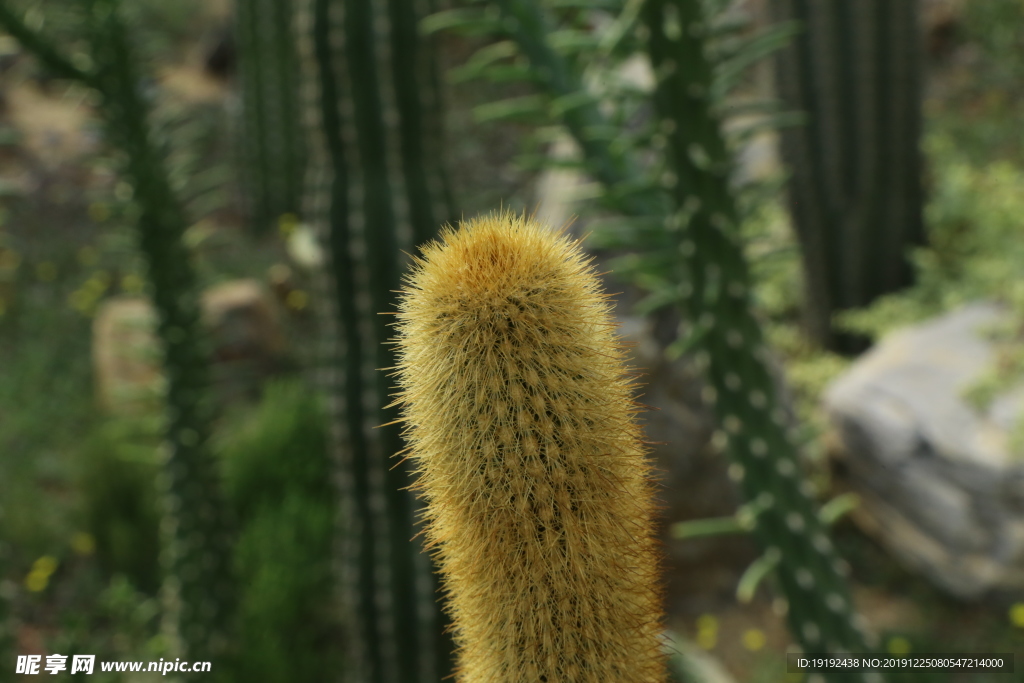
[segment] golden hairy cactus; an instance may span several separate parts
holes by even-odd
[[[442,231],[440,241],[428,244],[407,275],[397,315],[398,385],[408,451],[418,476],[415,487],[425,499],[425,534],[440,564],[458,651],[459,682],[641,683],[666,681],[666,667],[660,641],[663,613],[651,470],[635,417],[638,411],[607,298],[578,243],[527,218],[505,212],[489,215]]]

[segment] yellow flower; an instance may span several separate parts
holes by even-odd
[[[27,576],[24,583],[27,589],[32,592],[41,592],[47,587],[49,580],[49,575],[40,572],[32,571]]]
[[[55,571],[58,565],[57,559],[49,555],[43,555],[34,562],[32,569],[33,572],[40,572],[49,576]]]
[[[51,282],[57,278],[57,267],[53,262],[47,261],[43,261],[36,265],[36,276],[39,281],[46,282]]]
[[[743,644],[746,649],[752,651],[760,650],[766,643],[766,638],[764,633],[759,629],[748,629],[743,636]]]
[[[72,547],[79,555],[91,555],[95,550],[96,543],[94,538],[91,534],[84,532],[79,532],[74,535],[71,542]]]
[[[83,287],[71,293],[68,298],[69,305],[83,315],[90,316],[93,314],[97,300],[98,294],[89,288]]]
[[[78,249],[77,258],[80,264],[84,266],[93,266],[97,264],[99,260],[99,252],[95,247],[89,246],[85,246]]]
[[[129,273],[122,278],[121,287],[124,292],[130,294],[141,294],[144,290],[145,284],[142,278],[138,275],[133,273]]]
[[[1014,626],[1024,628],[1024,603],[1019,602],[1012,605],[1009,611],[1009,617]]]
[[[712,649],[717,645],[718,626],[718,622],[717,618],[710,614],[706,614],[700,616],[697,620],[698,633],[696,639],[697,644],[702,648],[708,650]]]
[[[58,565],[57,559],[49,555],[43,555],[34,562],[32,567],[24,582],[27,589],[32,592],[40,592],[46,588],[50,577],[56,569]]]
[[[898,636],[888,639],[888,653],[896,655],[908,654],[911,650],[911,644],[906,638]]]
[[[308,295],[305,291],[299,290],[294,290],[289,292],[286,298],[286,303],[288,307],[297,311],[305,308],[308,304]]]
[[[278,225],[280,233],[285,237],[289,236],[294,232],[298,225],[298,217],[292,213],[285,213],[280,216],[278,220]]]

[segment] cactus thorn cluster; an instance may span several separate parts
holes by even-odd
[[[427,244],[405,279],[395,324],[398,352],[396,405],[401,405],[408,453],[419,479],[414,487],[425,498],[425,536],[440,565],[455,631],[459,681],[652,682],[667,680],[661,641],[663,614],[652,470],[635,416],[639,410],[606,293],[578,242],[531,219],[505,211],[443,229],[439,240]]]

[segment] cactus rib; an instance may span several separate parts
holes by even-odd
[[[862,2],[809,2],[805,0],[771,0],[772,11],[778,19],[797,19],[804,28],[792,45],[778,54],[777,69],[780,97],[790,106],[807,113],[807,124],[782,131],[782,152],[792,172],[789,184],[789,204],[802,249],[806,286],[807,329],[814,340],[827,348],[848,354],[862,349],[866,340],[831,329],[834,312],[866,306],[878,297],[911,285],[914,277],[907,249],[925,244],[919,140],[921,127],[920,37],[918,31],[917,0],[866,0]]]
[[[305,164],[305,147],[301,138],[298,98],[297,57],[292,28],[293,9],[290,0],[240,0],[237,10],[236,33],[239,45],[242,105],[241,128],[237,143],[251,224],[257,232],[263,232],[275,223],[282,214],[299,212],[302,170]]]
[[[394,363],[391,351],[384,343],[389,333],[385,320],[374,314],[393,305],[406,250],[428,236],[426,225],[435,220],[435,160],[427,158],[424,138],[429,121],[420,104],[419,82],[405,71],[419,53],[410,42],[410,29],[415,27],[413,3],[395,0],[307,0],[299,14],[312,153],[305,217],[322,234],[330,264],[318,282],[323,295],[325,336],[330,345],[327,374],[334,469],[342,506],[337,567],[346,629],[346,680],[385,683],[441,680],[448,671],[452,646],[435,601],[436,577],[415,536],[414,498],[407,488],[412,481],[404,466],[389,467],[388,456],[404,447],[398,426],[377,427],[392,417],[385,408],[391,381],[373,369]]]

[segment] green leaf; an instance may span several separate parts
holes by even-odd
[[[776,549],[774,553],[770,551],[766,552],[751,564],[741,577],[738,583],[736,593],[737,600],[745,605],[751,602],[761,581],[778,565],[781,559],[781,554]]]
[[[559,54],[566,55],[586,50],[593,50],[599,45],[599,38],[593,34],[573,29],[554,30],[547,35],[547,42],[550,47]]]
[[[698,345],[707,335],[710,330],[708,327],[697,324],[695,324],[686,336],[678,339],[668,346],[665,351],[666,358],[671,361],[675,361],[698,346]]]
[[[543,119],[546,112],[547,99],[539,95],[527,95],[479,105],[473,109],[474,120],[478,123],[513,120],[524,121]]]
[[[671,529],[672,537],[676,539],[688,539],[729,534],[746,533],[747,531],[734,516],[713,518],[674,523]]]
[[[517,83],[530,82],[536,77],[536,73],[528,65],[514,64],[497,64],[488,67],[481,72],[480,77],[489,82],[497,84],[502,83]]]
[[[820,509],[818,513],[819,519],[826,525],[831,526],[843,516],[859,506],[860,502],[860,497],[855,493],[850,492],[838,496],[825,503]]]
[[[715,66],[715,73],[713,85],[713,96],[723,96],[735,87],[744,73],[753,65],[787,44],[799,30],[798,22],[790,21],[776,24],[750,39],[738,41],[737,49],[731,54],[721,55]]]
[[[552,116],[556,118],[573,109],[588,106],[592,106],[596,104],[596,100],[594,96],[584,91],[579,91],[556,98],[550,102],[550,112]]]
[[[667,288],[652,293],[640,300],[633,308],[634,313],[638,315],[645,316],[650,314],[660,309],[673,304],[677,302],[679,297],[678,292],[673,288]]]
[[[487,35],[499,32],[501,27],[498,17],[493,13],[481,8],[460,8],[443,11],[426,16],[419,22],[419,28],[421,35],[428,35],[445,30],[454,30],[463,35]]]
[[[449,77],[452,83],[460,83],[481,77],[486,68],[498,61],[516,56],[519,52],[516,42],[509,40],[505,40],[481,48],[470,57],[463,66],[454,68],[449,73]]]
[[[643,6],[645,0],[628,0],[613,24],[606,29],[599,43],[599,50],[603,57],[610,56],[623,41],[626,35],[632,31],[638,20],[640,10]]]
[[[617,11],[620,7],[621,3],[617,0],[550,0],[547,4],[551,9],[558,10],[569,10],[576,9],[590,11],[594,10]]]
[[[731,144],[739,146],[765,132],[803,125],[808,121],[805,112],[795,111],[781,112],[772,115],[763,117],[752,123],[728,131],[728,139]]]

